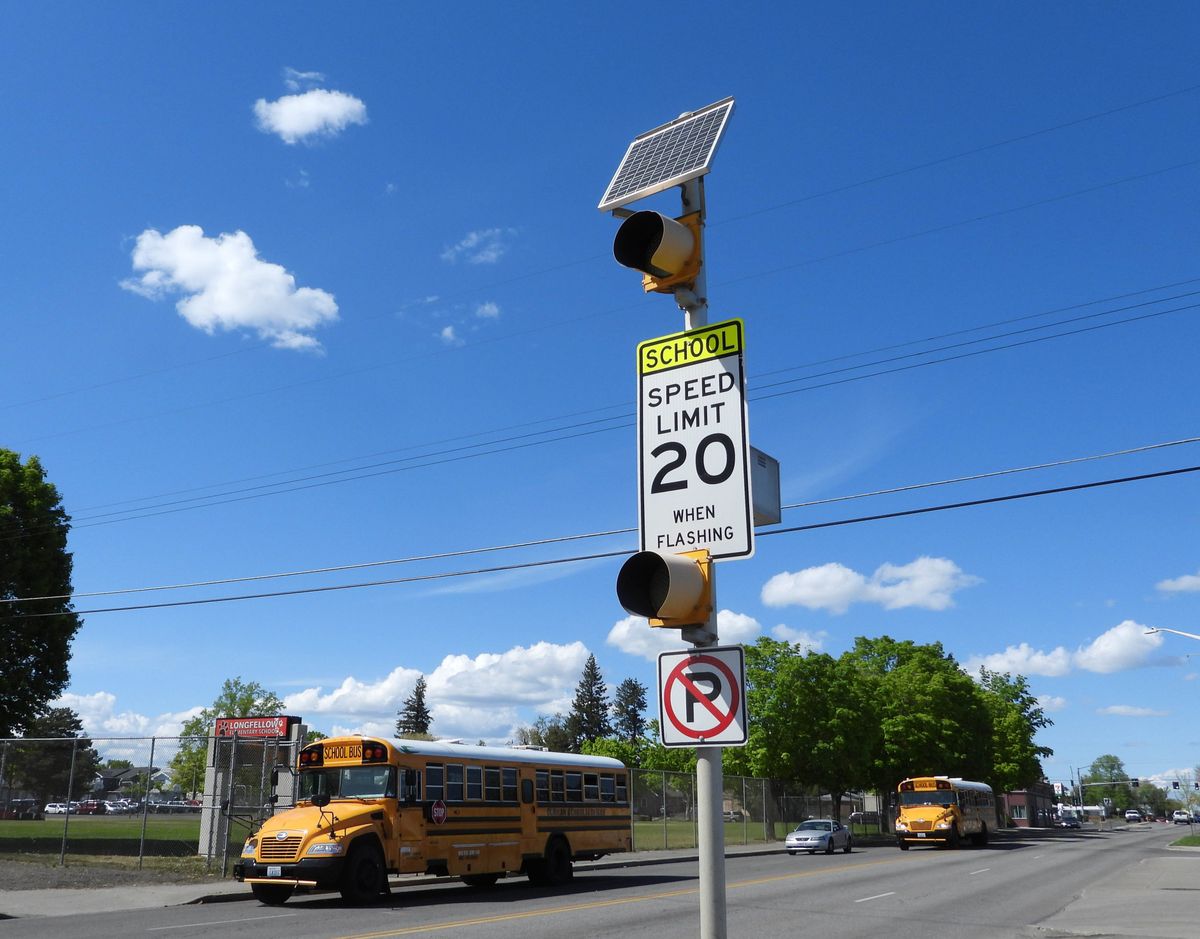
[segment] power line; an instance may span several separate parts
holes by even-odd
[[[174,601],[75,611],[75,615],[81,615],[179,607],[330,592],[344,590],[473,576],[611,558],[628,554],[627,550],[520,563],[516,564],[356,583],[181,601]],[[1071,485],[897,511],[776,529],[761,533],[757,537],[794,533],[987,505],[1181,475],[1200,471],[1200,465]],[[18,613],[20,618],[38,618],[61,615],[61,613]]]

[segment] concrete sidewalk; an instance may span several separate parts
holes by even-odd
[[[189,884],[162,884],[93,888],[63,888],[7,891],[0,888],[0,918],[46,917],[150,909],[189,904],[253,900],[250,888],[246,885],[230,880]],[[615,855],[596,861],[576,862],[575,869],[580,872],[698,860],[696,848],[673,851],[652,851]],[[782,842],[772,845],[735,845],[726,847],[726,857],[783,853]],[[392,887],[449,882],[456,878],[421,876],[405,876],[391,879]]]

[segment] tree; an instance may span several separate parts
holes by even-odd
[[[216,718],[280,714],[283,710],[283,703],[274,692],[266,690],[256,682],[245,682],[238,676],[223,682],[221,691],[210,708],[203,709],[199,714],[183,723],[179,750],[169,763],[173,780],[177,787],[194,794],[203,791],[208,741]]]
[[[990,782],[996,790],[1006,792],[1024,789],[1042,780],[1044,776],[1041,759],[1053,755],[1053,750],[1033,743],[1036,732],[1053,724],[1032,693],[1025,677],[996,672],[980,668],[980,689],[991,719],[993,752]]]
[[[124,770],[132,768],[134,764],[130,760],[113,758],[109,758],[102,763],[100,768],[112,770]]]
[[[607,689],[594,655],[589,655],[584,667],[567,721],[567,728],[570,735],[570,751],[580,752],[582,744],[608,736],[612,733],[609,718],[609,705]]]
[[[426,704],[426,681],[423,675],[416,680],[413,692],[407,698],[398,714],[398,719],[396,723],[396,733],[398,737],[411,737],[415,735],[428,736],[432,718],[430,711]]]
[[[1121,759],[1114,754],[1105,754],[1096,758],[1082,777],[1085,804],[1099,804],[1106,799],[1111,801],[1114,810],[1122,812],[1135,806],[1136,801],[1129,785],[1129,777]]]
[[[617,738],[639,747],[645,738],[647,726],[645,718],[647,687],[635,678],[627,678],[618,685],[614,697],[612,709],[612,728]]]
[[[39,460],[32,456],[23,464],[15,452],[0,448],[0,650],[0,739],[28,733],[31,721],[45,711],[46,702],[56,699],[69,682],[70,643],[81,625],[70,604],[72,556],[66,549],[70,518],[63,509],[57,489],[47,481]]]
[[[539,716],[532,726],[518,728],[514,735],[515,745],[543,748],[554,752],[570,752],[571,738],[567,725],[568,719],[561,714],[556,714],[552,717]]]
[[[78,799],[90,788],[99,760],[90,740],[85,735],[80,717],[69,708],[49,708],[42,715],[29,719],[24,734],[32,742],[15,744],[10,751],[12,787],[30,792],[41,806],[50,801],[66,800],[69,789],[72,799]]]

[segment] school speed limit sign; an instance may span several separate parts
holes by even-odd
[[[740,318],[642,342],[638,347],[639,402],[638,424],[640,540],[642,550],[677,553],[707,548],[714,560],[750,557],[754,550],[747,419],[744,389],[744,326]]]
[[[666,747],[741,746],[747,741],[743,647],[739,646],[720,646],[659,654],[659,673],[660,737]]]

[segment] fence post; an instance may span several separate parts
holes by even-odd
[[[143,799],[143,808],[138,861],[138,869],[143,870],[145,836],[146,835],[150,782],[154,769],[153,765],[155,754],[156,738],[152,736],[149,760],[145,780]]]
[[[231,819],[229,810],[234,808],[236,763],[238,736],[236,730],[232,736],[230,752],[228,797],[227,808],[222,811],[223,820],[222,829],[222,877],[227,876],[227,869],[229,838],[229,823]]]
[[[660,771],[661,777],[660,798],[663,821],[663,850],[669,849],[669,833],[667,804],[667,793],[666,789],[667,779],[667,770]]]
[[[67,842],[70,814],[71,797],[73,793],[74,771],[78,738],[72,738],[72,749],[67,787],[67,811],[64,817],[64,826],[60,852],[59,867],[65,867],[65,855]]]

